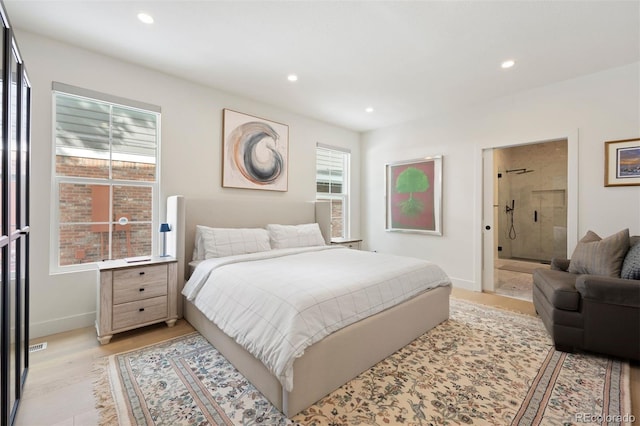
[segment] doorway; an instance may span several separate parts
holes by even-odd
[[[484,154],[485,181],[485,195],[491,189],[493,202],[485,210],[485,225],[492,230],[490,239],[484,243],[485,258],[491,258],[491,262],[485,262],[484,269],[491,269],[491,273],[483,273],[483,291],[531,301],[532,273],[535,268],[547,268],[553,257],[567,257],[568,191],[568,139],[559,139],[548,141],[486,150]],[[486,256],[489,251],[493,256]]]

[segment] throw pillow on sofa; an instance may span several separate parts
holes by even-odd
[[[640,242],[638,242],[631,247],[624,259],[621,271],[621,278],[630,279],[640,280]]]
[[[629,249],[629,230],[625,229],[606,238],[602,239],[592,231],[588,231],[586,235],[579,241],[571,257],[568,271],[577,274],[582,274],[601,275],[615,277],[620,277],[623,260]]]

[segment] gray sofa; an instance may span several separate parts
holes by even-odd
[[[640,360],[640,280],[637,276],[639,246],[634,248],[634,244],[640,244],[640,237],[636,236],[629,238],[627,230],[627,241],[620,264],[628,265],[632,268],[632,275],[626,270],[623,276],[632,276],[632,280],[618,277],[570,271],[577,268],[567,259],[553,259],[550,269],[536,269],[533,274],[533,302],[536,310],[553,340],[556,349],[567,352],[579,350],[589,351],[634,360]],[[572,257],[576,256],[577,248]]]

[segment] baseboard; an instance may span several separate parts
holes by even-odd
[[[458,288],[471,291],[482,291],[475,285],[477,284],[473,281],[465,280],[450,277],[451,280],[454,288]]]
[[[30,325],[29,335],[31,339],[37,338],[85,327],[94,326],[96,317],[96,311],[87,313],[40,322],[31,322]]]

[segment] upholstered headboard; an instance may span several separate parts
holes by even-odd
[[[291,225],[317,222],[327,243],[330,243],[330,202],[323,202],[311,201],[307,202],[267,201],[263,199],[208,199],[186,198],[180,195],[167,197],[167,221],[172,229],[167,234],[167,254],[178,258],[178,288],[180,292],[183,288],[194,245],[196,225],[202,225],[221,228],[244,228],[263,227],[270,223]]]

